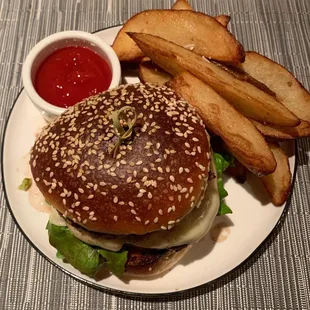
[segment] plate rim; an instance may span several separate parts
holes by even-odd
[[[23,230],[17,220],[12,209],[7,193],[6,184],[4,177],[4,160],[3,162],[6,138],[8,126],[13,112],[20,97],[24,92],[24,88],[22,88],[17,95],[11,107],[5,122],[3,133],[1,139],[2,143],[0,156],[1,160],[1,176],[5,201],[11,215],[16,226],[31,246],[45,259],[54,266],[63,272],[81,283],[91,287],[110,294],[121,295],[130,297],[159,298],[163,295],[168,296],[178,296],[185,293],[189,293],[190,291],[202,289],[204,287],[210,286],[224,278],[227,278],[234,273],[254,257],[258,254],[258,253],[272,236],[276,233],[276,229],[282,225],[286,217],[291,204],[292,196],[294,191],[298,165],[299,159],[297,145],[297,141],[294,141],[294,153],[295,159],[294,166],[294,170],[292,174],[292,182],[289,196],[283,208],[283,210],[278,220],[270,232],[261,242],[253,252],[249,254],[246,258],[233,268],[220,276],[210,281],[193,287],[171,292],[151,293],[136,292],[121,290],[94,283],[77,275],[61,266],[44,254]],[[93,34],[98,33],[113,28],[117,28],[121,26],[121,24],[108,27],[94,31]]]

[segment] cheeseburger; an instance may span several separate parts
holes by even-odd
[[[209,139],[203,122],[194,108],[168,87],[140,83],[131,85],[123,85],[117,88],[86,99],[72,107],[44,128],[31,150],[30,163],[34,181],[52,208],[51,215],[47,227],[50,242],[57,250],[57,256],[63,259],[88,276],[98,279],[108,270],[118,276],[144,277],[156,275],[169,269],[179,261],[191,246],[206,235],[219,208],[219,198]]]

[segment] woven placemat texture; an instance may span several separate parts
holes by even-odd
[[[288,213],[285,219],[268,240],[249,261],[232,273],[213,284],[185,292],[181,295],[165,296],[155,299],[149,299],[145,297],[127,297],[110,294],[89,287],[68,276],[49,263],[34,250],[18,229],[10,215],[1,184],[0,191],[0,309],[8,310],[23,309],[101,309],[159,309],[184,310],[213,309],[310,309],[310,217],[309,213],[310,197],[310,165],[309,161],[310,147],[310,140],[302,140],[297,143],[299,161],[296,182]],[[82,30],[90,32],[120,24],[135,13],[145,9],[158,8],[169,8],[173,1],[147,0],[68,0],[64,1],[38,0],[0,0],[0,94],[1,98],[0,111],[0,129],[1,137],[11,107],[22,87],[21,78],[22,64],[28,52],[38,41],[55,32],[65,30]],[[194,8],[212,15],[227,14],[232,16],[230,28],[247,50],[255,50],[277,61],[293,72],[306,88],[310,89],[310,0],[191,0]]]

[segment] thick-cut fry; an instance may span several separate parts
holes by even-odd
[[[140,33],[128,33],[135,41],[143,51],[152,61],[171,74],[174,75],[186,70],[205,82],[209,85],[244,115],[256,120],[281,126],[297,126],[300,122],[298,118],[284,106],[272,96],[259,89],[253,85],[245,81],[239,79],[230,73],[222,69],[215,64],[178,45],[156,36]]]
[[[224,99],[209,86],[191,74],[185,71],[167,83],[186,100],[197,109],[204,121],[208,129],[221,137],[230,152],[245,166],[254,173],[260,175],[264,175],[273,172],[276,167],[276,162],[266,142],[262,136],[251,122],[237,111]]]
[[[292,177],[289,165],[288,157],[280,147],[277,143],[269,143],[269,146],[275,158],[277,163],[277,167],[275,171],[271,174],[264,176],[260,178],[264,185],[274,205],[281,206],[288,198],[291,186],[291,179]]]
[[[150,10],[139,13],[128,20],[118,34],[113,44],[113,48],[121,61],[131,61],[140,58],[144,55],[142,51],[126,33],[129,32],[136,32],[153,34],[173,42],[181,46],[193,46],[193,51],[208,58],[228,63],[238,64],[244,60],[244,52],[242,46],[229,31],[212,17],[199,12],[184,10]]]
[[[193,10],[193,9],[190,4],[189,4],[187,0],[177,0],[173,5],[171,9],[174,10]]]
[[[302,120],[300,124],[298,126],[294,127],[281,127],[273,125],[265,125],[259,122],[252,120],[253,123],[260,132],[266,137],[272,138],[274,140],[279,141],[290,140],[302,137],[306,137],[310,136],[310,124],[307,122]]]
[[[310,94],[286,68],[275,62],[255,52],[246,52],[246,59],[244,63],[240,65],[243,70],[259,81],[263,83],[274,92],[275,92],[278,99],[280,101],[299,118],[310,123]]]
[[[230,16],[226,15],[218,15],[220,16],[216,16],[215,19],[225,27],[227,27],[231,19]]]
[[[150,61],[145,61],[140,63],[139,68],[139,77],[142,82],[147,83],[151,83],[159,85],[162,85],[169,81],[172,77],[170,74],[164,71],[156,65]]]
[[[187,0],[177,0],[174,4],[171,9],[174,10],[189,10],[194,11],[194,10],[190,5]],[[225,27],[227,27],[227,26],[230,21],[230,16],[226,15],[220,15],[215,17],[215,19]]]

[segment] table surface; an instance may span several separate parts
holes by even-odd
[[[4,196],[2,182],[0,187],[0,309],[150,309],[310,309],[310,217],[309,213],[310,197],[309,190],[310,170],[309,158],[310,150],[310,141],[306,139],[297,142],[298,158],[298,167],[295,186],[286,218],[267,241],[252,258],[234,272],[212,284],[188,291],[180,295],[165,296],[155,299],[143,297],[129,297],[110,294],[89,287],[68,276],[48,262],[32,248],[15,224],[11,216]],[[82,30],[90,32],[121,24],[138,11],[155,8],[170,8],[173,1],[147,0],[69,0],[65,1],[31,0],[0,0],[0,87],[1,91],[0,122],[1,137],[11,107],[22,87],[21,78],[22,63],[30,50],[39,40],[53,33],[64,30]],[[191,0],[194,9],[213,15],[228,14],[232,17],[230,29],[243,44],[246,50],[255,50],[277,61],[293,72],[309,91],[310,85],[310,0]]]

